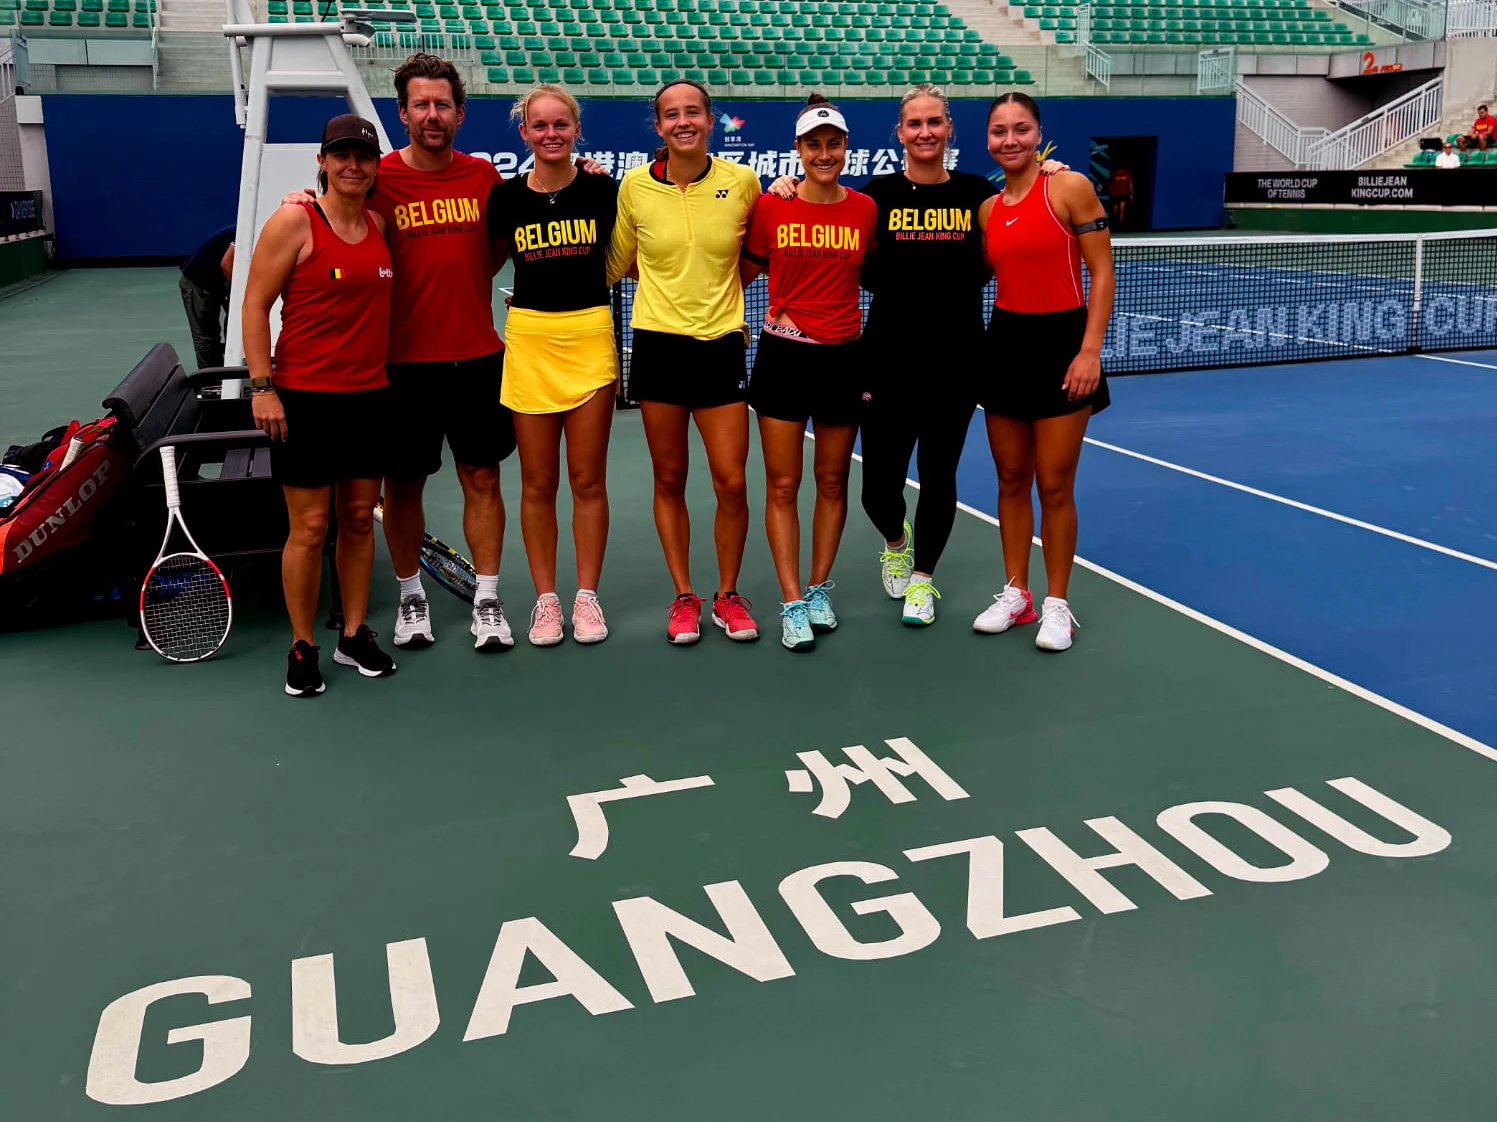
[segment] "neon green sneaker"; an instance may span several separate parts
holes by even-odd
[[[905,542],[903,548],[896,550],[884,549],[880,557],[882,582],[888,596],[894,599],[902,598],[910,583],[914,560],[912,527],[906,519],[903,526]]]
[[[930,581],[922,578],[910,582],[905,592],[902,622],[910,626],[927,626],[935,621],[935,600],[940,598],[940,594]]]

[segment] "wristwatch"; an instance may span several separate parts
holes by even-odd
[[[252,378],[250,381],[251,394],[261,394],[273,391],[275,387],[270,377],[266,376]]]

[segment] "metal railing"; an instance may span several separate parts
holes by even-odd
[[[1237,82],[1236,51],[1234,47],[1202,49],[1198,54],[1197,77],[1197,93],[1202,95],[1231,93]]]
[[[1090,3],[1083,3],[1076,8],[1076,21],[1077,25],[1076,40],[1078,47],[1083,48],[1091,42],[1093,7]]]
[[[1358,120],[1306,145],[1302,166],[1334,170],[1360,167],[1387,150],[1425,133],[1441,120],[1443,97],[1443,75],[1430,81]]]
[[[1446,24],[1446,34],[1448,38],[1497,37],[1497,0],[1449,0]]]
[[[1337,130],[1298,126],[1239,81],[1237,85],[1237,122],[1290,160],[1295,167],[1325,170],[1341,170],[1359,167],[1386,151],[1424,133],[1441,120],[1444,77],[1438,77]]]
[[[1322,128],[1303,128],[1291,121],[1265,100],[1251,90],[1239,79],[1236,84],[1237,121],[1266,144],[1287,158],[1297,167],[1302,166],[1306,147],[1310,141],[1322,139],[1330,134],[1330,130]]]
[[[1400,35],[1406,40],[1418,41],[1444,38],[1446,23],[1446,0],[1335,0],[1336,5],[1345,11]]]
[[[1112,61],[1111,56],[1094,45],[1088,42],[1085,47],[1085,68],[1087,76],[1095,80],[1105,88],[1110,87]]]
[[[461,65],[476,66],[480,63],[480,54],[472,34],[453,34],[402,29],[398,31],[378,31],[369,46],[350,45],[350,52],[356,61],[370,63],[394,62],[402,63],[414,52],[434,53]]]

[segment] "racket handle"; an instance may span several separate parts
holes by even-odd
[[[178,485],[175,452],[174,446],[163,446],[160,450],[163,467],[163,480],[168,508],[174,510],[180,508],[180,497]]]

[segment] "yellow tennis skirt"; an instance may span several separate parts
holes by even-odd
[[[610,308],[606,306],[558,313],[511,307],[505,325],[506,352],[500,402],[517,413],[534,414],[562,413],[586,403],[598,390],[615,385],[619,376],[619,366]]]

